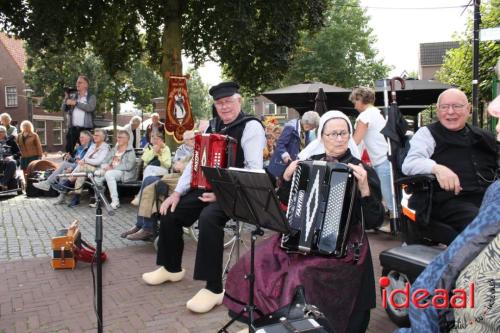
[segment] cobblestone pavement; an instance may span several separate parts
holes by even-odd
[[[46,257],[51,255],[51,239],[59,229],[66,228],[75,219],[80,220],[80,227],[83,237],[88,240],[93,240],[95,233],[95,209],[88,206],[86,197],[78,207],[70,208],[65,205],[53,205],[55,198],[42,197],[34,198],[27,198],[24,194],[8,199],[1,199],[0,204],[0,239],[5,240],[0,243],[0,261],[24,259],[38,257]],[[106,248],[118,248],[133,245],[135,243],[120,238],[119,234],[132,226],[135,222],[136,208],[127,204],[125,204],[116,211],[115,216],[108,216],[104,210],[103,215],[103,232],[104,236],[103,243]],[[130,201],[128,197],[125,202]]]
[[[80,263],[75,270],[51,270],[49,258],[51,251],[50,240],[57,230],[67,226],[73,219],[78,219],[84,238],[94,243],[95,209],[89,208],[85,200],[77,209],[51,205],[55,198],[29,198],[19,196],[0,200],[0,277],[0,332],[96,332],[96,319],[92,304],[92,278],[88,264]],[[141,274],[155,268],[155,252],[151,243],[136,243],[119,238],[119,233],[133,225],[137,209],[126,204],[117,210],[116,216],[111,217],[104,215],[104,238],[103,247],[107,251],[109,260],[103,265],[103,290],[104,332],[216,332],[228,319],[226,307],[221,306],[205,315],[194,315],[185,308],[185,302],[203,286],[202,282],[192,280],[196,243],[187,237],[183,265],[188,271],[186,278],[180,282],[155,287],[147,286],[141,281]],[[392,332],[395,328],[381,307],[380,296],[378,292],[377,308],[372,311],[368,333]],[[378,263],[378,255],[381,250],[400,244],[388,235],[369,233],[376,277],[381,275]],[[236,332],[245,326],[238,322],[228,332]]]

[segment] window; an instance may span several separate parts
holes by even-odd
[[[55,121],[51,123],[53,124],[53,126],[52,130],[53,136],[53,144],[56,145],[62,145],[63,143],[63,138],[62,121]]]
[[[18,105],[17,93],[17,89],[16,86],[6,86],[5,89],[5,106],[8,107],[17,107]]]
[[[271,103],[267,103],[266,105],[265,103],[265,107],[264,114],[267,115],[272,115],[276,114],[276,104]]]
[[[283,115],[287,115],[288,111],[288,107],[284,106],[280,106],[278,112],[278,114]]]
[[[46,145],[46,121],[42,120],[34,120],[33,123],[35,132],[37,133],[40,139],[42,147]]]

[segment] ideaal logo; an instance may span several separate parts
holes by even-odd
[[[432,295],[427,289],[421,288],[415,289],[410,293],[410,284],[406,283],[404,289],[393,289],[388,295],[387,288],[390,284],[390,279],[387,277],[381,277],[379,280],[379,284],[382,289],[382,307],[387,308],[388,303],[393,307],[398,309],[405,308],[409,308],[410,302],[417,308],[424,309],[432,306],[438,309],[449,308],[474,308],[474,283],[470,282],[468,290],[459,288],[451,290],[451,296],[446,289],[435,289]],[[404,298],[404,302],[397,302],[396,299],[401,294]]]

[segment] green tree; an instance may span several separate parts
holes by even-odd
[[[350,87],[358,85],[372,85],[376,79],[385,77],[390,68],[381,61],[376,59],[377,52],[374,46],[375,38],[372,30],[368,25],[369,18],[365,10],[360,7],[359,0],[334,0],[326,19],[326,25],[316,34],[309,32],[302,33],[299,46],[293,56],[293,62],[288,72],[282,82],[283,86],[306,81],[318,81],[344,87]]]
[[[60,109],[65,87],[71,87],[75,88],[75,83],[79,74],[84,74],[89,78],[90,82],[89,91],[97,96],[97,112],[100,113],[110,110],[109,98],[112,93],[110,79],[104,70],[103,62],[88,49],[78,49],[62,54],[54,53],[46,51],[42,52],[38,52],[28,45],[26,48],[27,58],[27,68],[25,72],[25,80],[34,91],[34,96],[42,97],[42,101],[41,105],[48,111],[57,111]]]
[[[143,60],[139,60],[134,63],[130,74],[130,84],[129,88],[130,92],[130,98],[136,106],[146,112],[152,112],[153,108],[152,103],[153,98],[163,95],[163,82],[161,77]]]
[[[158,66],[162,77],[171,73],[182,74],[181,50],[190,57],[197,67],[210,58],[225,65],[231,76],[249,89],[256,90],[282,76],[290,64],[290,57],[298,41],[300,29],[314,30],[321,27],[328,0],[320,0],[229,1],[221,0],[198,1],[164,0],[92,0],[81,2],[67,0],[39,1],[13,0],[0,4],[0,23],[6,30],[16,33],[36,49],[54,48],[62,53],[61,46],[67,41],[74,47],[82,47],[89,42],[96,54],[102,58],[106,70],[114,82],[120,83],[120,73],[129,70],[134,59],[145,52],[150,56],[150,63]]]
[[[473,48],[472,44],[473,28],[473,19],[471,14],[465,34],[460,36],[456,36],[459,41],[459,47],[448,51],[445,57],[443,65],[440,70],[436,73],[436,77],[442,82],[457,86],[471,97],[472,93],[472,78]],[[497,41],[485,41],[479,43],[479,90],[480,88],[479,97],[483,102],[491,100],[491,89],[493,73],[492,70],[500,56],[500,43]],[[488,28],[500,26],[500,0],[492,0],[482,2],[481,9],[481,28]]]
[[[205,84],[203,82],[197,70],[190,68],[187,72],[191,78],[187,80],[188,91],[194,119],[196,120],[203,119],[211,119],[212,99],[208,93],[209,87]]]

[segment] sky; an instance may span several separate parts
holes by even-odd
[[[441,8],[445,7],[456,7],[467,5],[470,0],[361,0],[361,6],[367,9],[367,13],[370,17],[369,25],[377,39],[375,46],[379,53],[379,58],[384,59],[385,63],[394,67],[389,76],[399,75],[405,70],[409,72],[418,70],[418,49],[420,43],[446,41],[451,41],[454,33],[461,33],[465,32],[468,10],[463,13],[463,7],[457,8]],[[215,63],[211,62],[199,69],[202,80],[209,85],[217,84],[220,79],[220,69]],[[429,9],[415,9],[417,8],[431,8]]]
[[[419,44],[429,42],[452,41],[455,33],[463,34],[466,29],[467,18],[472,7],[464,11],[463,6],[468,4],[470,0],[421,0],[417,1],[405,0],[361,0],[361,5],[367,9],[367,13],[370,17],[369,26],[374,30],[374,34],[377,38],[375,46],[379,53],[379,57],[383,58],[386,64],[394,66],[389,76],[399,75],[405,70],[409,72],[418,70],[418,54]],[[444,7],[460,7],[458,8],[442,8]],[[418,8],[430,8],[428,9],[416,9]]]

